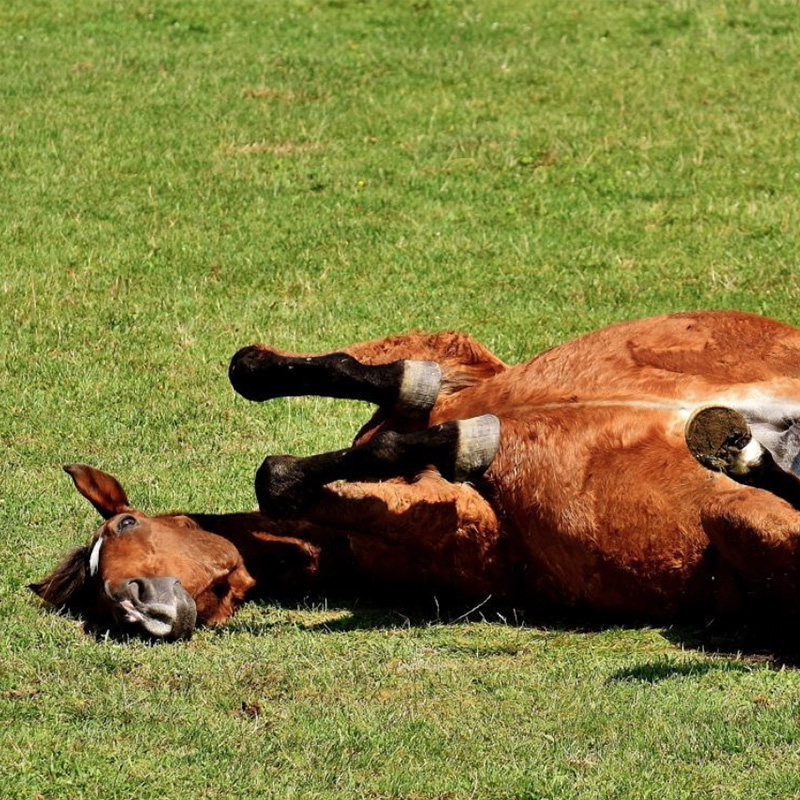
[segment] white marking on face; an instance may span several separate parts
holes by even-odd
[[[101,536],[96,541],[92,548],[89,559],[89,571],[91,576],[95,576],[97,574],[99,567],[99,559],[101,546],[103,542],[103,537]]]

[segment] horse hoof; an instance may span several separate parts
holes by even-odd
[[[435,362],[407,360],[403,362],[403,370],[402,379],[395,411],[403,416],[412,417],[422,417],[427,415],[434,406],[439,395],[442,378],[441,367]]]
[[[752,436],[749,425],[743,415],[734,409],[721,406],[708,406],[695,411],[686,424],[685,437],[688,448],[697,461],[708,469],[725,473],[737,472],[740,467],[740,455],[744,449],[752,440]]]
[[[490,466],[500,446],[500,420],[495,416],[489,414],[464,420],[458,421],[458,446],[454,472],[454,480],[463,481],[482,473]]]

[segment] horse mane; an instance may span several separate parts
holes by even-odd
[[[87,608],[89,596],[89,546],[74,548],[53,571],[39,583],[29,584],[28,588],[45,601],[59,610],[72,614],[79,614]]]

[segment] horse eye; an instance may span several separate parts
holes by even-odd
[[[125,516],[117,523],[116,528],[118,533],[122,532],[136,525],[137,521],[134,517],[130,516]]]

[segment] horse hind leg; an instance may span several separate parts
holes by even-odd
[[[797,614],[797,602],[800,597],[800,516],[797,511],[779,498],[748,487],[724,489],[720,487],[709,496],[701,513],[701,522],[704,530],[724,561],[745,584],[758,594],[785,602],[782,610]]]
[[[293,517],[314,505],[323,486],[338,481],[359,481],[382,480],[416,474],[430,466],[435,467],[446,480],[462,481],[477,477],[490,466],[500,446],[500,422],[496,416],[486,415],[469,419],[448,422],[411,433],[384,431],[376,435],[364,444],[341,450],[304,458],[288,456],[271,456],[266,458],[257,472],[255,486],[259,507],[262,512],[274,517]]]
[[[734,480],[745,485],[768,491],[800,510],[800,478],[781,467],[770,452],[753,436],[750,425],[740,412],[732,408],[719,406],[701,408],[693,414],[687,423],[685,434],[687,446],[694,457],[706,468],[723,473]]]

